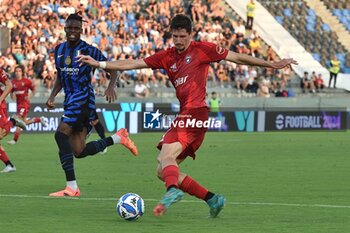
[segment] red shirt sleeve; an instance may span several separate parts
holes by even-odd
[[[154,69],[158,69],[165,68],[165,59],[167,56],[167,50],[162,50],[146,58],[144,58],[144,62],[151,68]]]
[[[8,77],[7,73],[2,70],[0,70],[0,82],[4,84],[5,84],[8,79]]]
[[[29,90],[34,91],[35,88],[32,81],[29,79],[27,79],[27,85],[28,89],[31,89]]]
[[[202,60],[204,64],[205,63],[218,62],[226,58],[228,53],[228,50],[224,48],[213,43],[207,42],[202,42],[201,45],[201,49],[203,52]]]

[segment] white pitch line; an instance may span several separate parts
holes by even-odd
[[[350,206],[346,205],[339,205],[317,204],[304,204],[282,203],[274,203],[254,202],[226,202],[226,204],[231,205],[250,205],[271,206],[304,207],[332,208],[343,208],[350,209]],[[67,199],[69,200],[90,201],[117,201],[118,198],[114,198],[82,197],[51,197],[47,196],[29,195],[7,194],[0,194],[0,198],[27,198],[48,199],[59,199],[63,200]],[[203,201],[193,200],[183,200],[180,202],[191,203],[200,203]],[[144,201],[154,202],[158,202],[160,200],[156,199],[144,199]]]

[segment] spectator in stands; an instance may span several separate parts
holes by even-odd
[[[248,53],[248,45],[243,35],[239,35],[237,40],[235,42],[235,52],[240,53]]]
[[[134,96],[138,98],[143,98],[148,97],[149,93],[149,91],[145,84],[144,85],[140,79],[137,79],[134,89]]]
[[[50,54],[54,46],[65,41],[64,20],[70,13],[81,11],[83,16],[88,22],[83,28],[85,32],[84,40],[97,46],[103,54],[108,54],[109,60],[116,60],[127,55],[133,58],[140,58],[151,55],[154,51],[171,47],[173,42],[168,30],[170,20],[174,14],[183,12],[189,4],[184,1],[134,1],[88,0],[60,1],[46,1],[29,0],[21,1],[17,0],[5,1],[0,6],[0,24],[11,29],[11,47],[8,51],[4,52],[0,62],[9,73],[13,73],[15,65],[20,64],[33,67],[27,71],[34,79],[39,78],[35,83],[46,87],[42,79],[46,74],[42,67],[46,64],[49,77],[55,76],[52,72],[52,63]],[[187,10],[195,23],[196,40],[203,41],[211,41],[232,50],[237,51],[243,53],[249,53],[253,48],[249,49],[248,38],[245,38],[245,27],[240,18],[238,22],[225,16],[225,10],[222,4],[222,0],[194,0]],[[129,79],[137,79],[136,74],[131,72],[123,74],[119,85],[126,85]],[[163,84],[166,80],[166,76],[160,72],[155,71],[153,76]],[[209,77],[215,87],[215,77],[219,66],[212,70],[214,74]],[[233,72],[228,71],[227,76],[234,80]]]
[[[212,19],[212,21],[218,20],[218,21],[222,22],[224,17],[225,17],[225,11],[224,7],[220,4],[220,0],[213,0],[208,4],[210,8],[210,9],[207,14],[208,17]]]
[[[280,83],[277,83],[277,88],[275,92],[275,97],[288,97],[288,92],[282,87]]]
[[[260,39],[260,36],[256,30],[253,30],[251,36],[250,34],[250,39],[252,39],[256,38]]]
[[[209,83],[211,87],[216,87],[216,75],[214,71],[214,68],[211,66],[209,66],[208,70],[207,81],[212,81]],[[208,85],[208,82],[207,83]]]
[[[49,92],[51,91],[53,86],[54,80],[55,79],[54,74],[56,72],[49,72],[47,67],[46,64],[43,67],[43,72],[42,70],[41,77],[42,77],[44,86],[46,87]]]
[[[313,71],[312,76],[313,81],[316,88],[316,91],[319,92],[324,89],[324,81],[322,77],[322,74],[321,73],[317,75],[316,75],[315,71]]]
[[[286,87],[291,78],[291,67],[288,66],[284,68],[283,69],[281,72],[281,85],[284,89]]]
[[[265,77],[260,77],[258,84],[259,86],[257,91],[257,95],[258,97],[262,97],[269,98],[270,96],[269,90],[270,82],[269,80],[264,78]]]
[[[248,73],[247,71],[248,77],[248,88],[247,86],[248,92],[252,93],[256,93],[259,86],[258,83],[257,77],[258,75],[256,69],[253,67],[249,66],[248,69]]]
[[[311,77],[307,71],[306,72],[305,70],[304,75],[301,80],[301,87],[303,91],[303,93],[306,93],[306,90],[309,89],[310,91],[310,92],[314,93],[315,91],[315,86],[313,81]]]
[[[340,62],[335,55],[334,55],[330,61],[330,69],[329,67],[330,74],[329,83],[328,87],[331,88],[331,83],[334,77],[334,83],[333,88],[336,88],[336,82],[338,74],[340,70]]]
[[[234,28],[234,30],[237,35],[237,37],[243,36],[244,38],[246,30],[244,24],[243,26],[242,21],[240,18],[237,22],[237,24]]]
[[[239,94],[242,93],[246,93],[249,82],[248,81],[249,77],[248,72],[248,66],[244,65],[238,65],[236,66],[235,75],[235,81],[236,87],[237,89]]]
[[[154,71],[154,76],[156,80],[159,80],[157,81],[161,83],[159,84],[163,87],[166,87],[167,80],[167,76],[165,71],[161,69],[158,69]]]
[[[221,101],[218,97],[216,92],[214,90],[211,94],[211,97],[208,102],[209,107],[211,112],[220,112],[221,102]]]
[[[250,0],[246,6],[247,21],[246,22],[246,29],[251,30],[252,30],[253,26],[253,23],[256,9],[256,5],[254,1],[255,0]]]
[[[277,56],[275,52],[274,51],[271,46],[268,46],[268,48],[266,52],[267,55],[266,60],[269,61],[275,61],[277,60]]]
[[[251,51],[251,55],[256,57],[260,57],[261,52],[261,48],[260,39],[258,37],[254,37],[251,41],[250,39],[249,46]]]
[[[216,75],[218,78],[220,82],[220,84],[222,88],[224,87],[224,83],[228,83],[229,86],[230,84],[230,80],[228,76],[227,75],[227,71],[224,65],[222,64],[220,64],[218,69],[217,70]]]

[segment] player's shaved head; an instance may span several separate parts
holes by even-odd
[[[192,23],[191,19],[187,16],[183,14],[177,14],[171,21],[170,29],[173,30],[185,29],[190,35],[192,31]]]

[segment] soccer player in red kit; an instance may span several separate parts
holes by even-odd
[[[278,62],[272,63],[250,56],[233,52],[209,42],[197,42],[191,41],[192,33],[192,22],[188,16],[180,14],[171,19],[171,29],[173,41],[175,46],[166,50],[159,52],[144,59],[132,60],[124,60],[105,62],[98,62],[88,56],[80,56],[78,61],[93,66],[91,67],[107,68],[111,70],[126,70],[148,68],[166,70],[168,76],[176,90],[176,95],[180,102],[180,111],[178,116],[175,121],[185,120],[189,118],[198,122],[203,122],[208,120],[208,109],[205,102],[206,90],[206,79],[210,63],[226,60],[239,64],[262,66],[279,69],[292,64],[298,64],[292,59],[284,59]],[[205,201],[208,205],[210,209],[209,213],[211,217],[217,217],[224,206],[225,202],[225,198],[221,195],[213,193],[205,188],[188,175],[179,171],[179,164],[189,156],[195,159],[195,153],[202,143],[207,129],[196,124],[195,126],[185,128],[181,128],[179,124],[173,124],[170,128],[163,136],[158,146],[160,153],[158,157],[158,162],[157,173],[159,178],[164,181],[167,191],[160,202],[153,210],[155,216],[160,216],[174,203],[182,199],[185,192]]]
[[[15,79],[12,80],[12,85],[13,87],[11,93],[11,98],[16,99],[17,107],[17,115],[28,125],[34,123],[41,123],[44,127],[46,124],[44,117],[27,118],[28,113],[30,108],[30,97],[35,94],[35,88],[31,80],[25,77],[24,76],[24,68],[21,64],[15,67]],[[17,127],[14,136],[13,140],[8,141],[7,143],[12,145],[17,143],[21,132],[21,128]],[[28,92],[31,91],[31,94]]]
[[[10,131],[10,130],[13,126],[17,126],[22,128],[26,127],[25,123],[21,119],[16,116],[14,116],[8,120],[7,109],[7,105],[5,101],[5,100],[7,96],[10,92],[12,88],[12,86],[11,82],[8,78],[7,74],[0,68],[0,82],[1,86],[5,86],[5,88],[4,89],[0,88],[0,140],[2,140]],[[16,169],[9,159],[3,147],[0,144],[0,160],[4,163],[6,167],[1,171],[1,173],[5,173],[12,172],[16,171]]]

